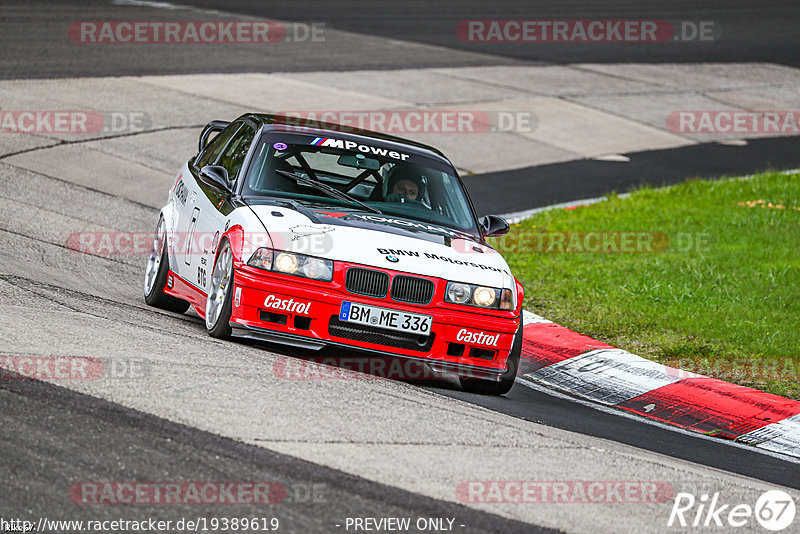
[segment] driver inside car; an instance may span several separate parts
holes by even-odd
[[[386,198],[386,202],[405,202],[410,201],[419,202],[422,200],[425,190],[425,184],[424,177],[412,164],[398,164],[391,168],[388,173],[388,183],[387,191],[389,192]]]

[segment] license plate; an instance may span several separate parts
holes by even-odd
[[[427,335],[431,332],[432,316],[411,313],[345,301],[341,304],[339,319],[344,322],[348,322],[422,335]]]

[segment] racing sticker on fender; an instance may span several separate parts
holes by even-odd
[[[357,142],[331,138],[317,137],[310,144],[316,146],[322,146],[350,150],[355,150],[372,155],[388,157],[406,162],[411,155],[396,151],[367,145],[358,144]]]
[[[174,193],[178,200],[184,205],[186,204],[187,198],[190,192],[181,179],[178,182],[175,187],[175,191]]]

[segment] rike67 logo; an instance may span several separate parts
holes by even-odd
[[[771,490],[761,494],[753,507],[749,504],[733,504],[724,502],[717,491],[713,495],[703,494],[697,499],[693,494],[683,492],[677,493],[667,524],[668,527],[690,527],[733,528],[747,526],[754,526],[754,520],[763,528],[770,531],[782,531],[793,524],[796,513],[796,506],[792,496],[781,490]]]

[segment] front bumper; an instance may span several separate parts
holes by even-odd
[[[445,281],[433,279],[435,286],[434,297],[429,305],[414,305],[394,301],[389,298],[373,298],[351,293],[344,289],[345,270],[355,265],[337,263],[333,281],[324,283],[293,276],[259,270],[243,264],[235,265],[235,282],[231,318],[232,335],[239,337],[283,344],[314,350],[328,346],[348,348],[391,357],[401,357],[424,362],[434,368],[463,375],[495,380],[508,368],[506,362],[519,324],[518,311],[481,310],[449,304],[443,301]],[[433,316],[430,336],[420,336],[373,327],[341,322],[338,318],[342,301],[347,301]],[[383,271],[393,274],[409,274],[390,271]]]

